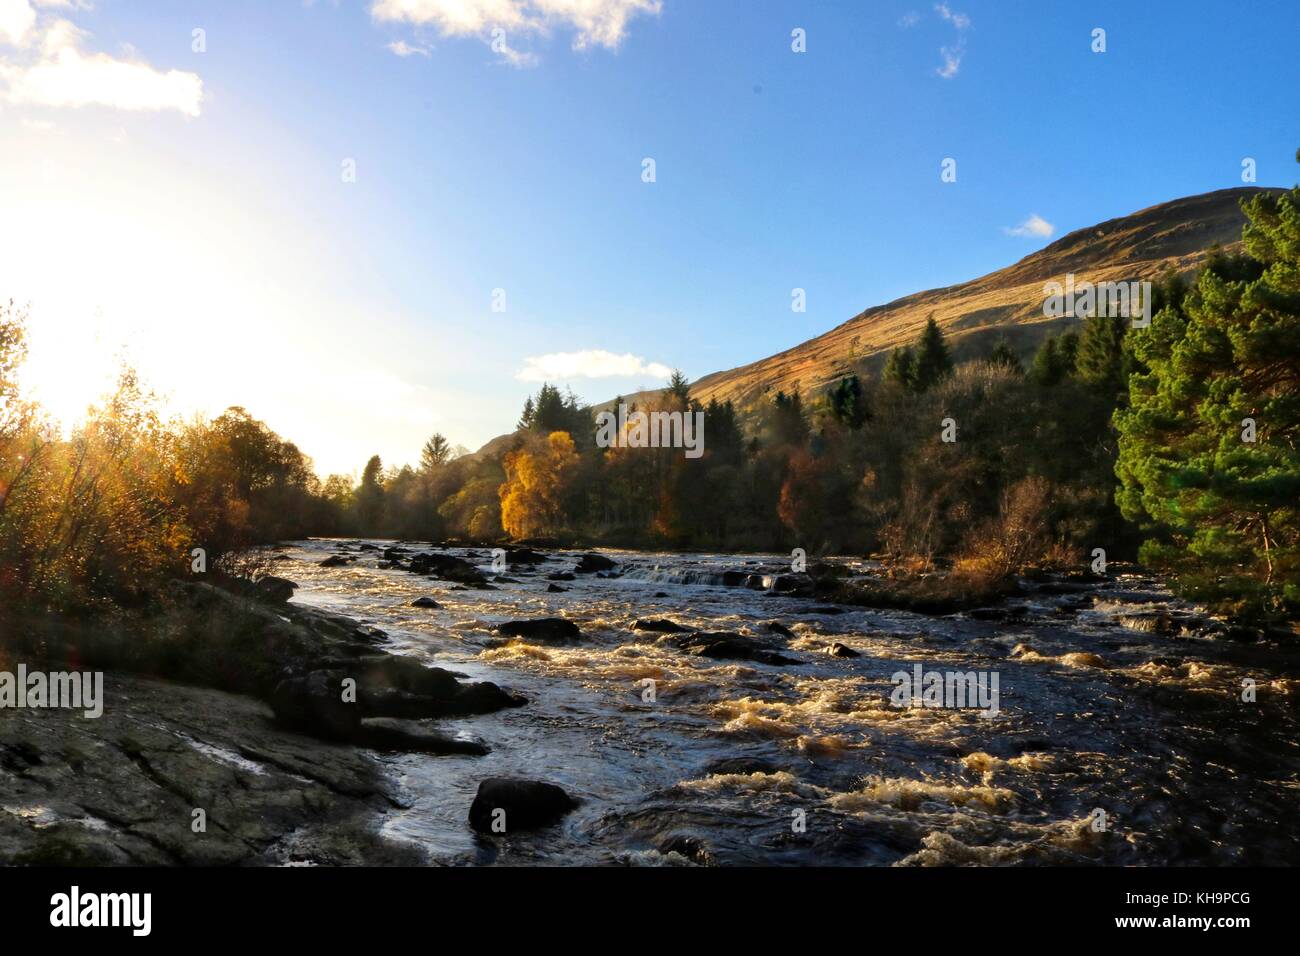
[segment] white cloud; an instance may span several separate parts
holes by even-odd
[[[444,36],[477,36],[492,44],[493,51],[513,65],[530,65],[536,61],[535,55],[514,49],[507,41],[508,35],[548,35],[553,31],[572,31],[572,48],[580,50],[595,46],[616,49],[627,34],[628,22],[639,14],[659,15],[663,0],[372,0],[371,17],[378,22],[406,23],[419,27],[434,27]]]
[[[935,9],[939,14],[941,18],[951,23],[959,31],[963,31],[969,28],[971,24],[969,17],[965,14],[953,12],[945,2],[935,5]]]
[[[1029,215],[1020,225],[1013,228],[1005,228],[1004,230],[1008,235],[1024,237],[1030,237],[1047,238],[1054,234],[1055,227],[1036,213]]]
[[[0,40],[14,46],[24,46],[28,41],[36,22],[36,12],[27,0],[0,0]]]
[[[516,379],[529,382],[552,381],[562,381],[577,378],[594,378],[646,376],[665,380],[671,376],[672,370],[665,365],[655,362],[647,362],[642,358],[629,353],[619,355],[603,350],[586,350],[577,352],[555,353],[526,358],[526,367],[516,374]]]
[[[130,111],[176,110],[187,116],[199,116],[203,94],[202,81],[197,74],[178,70],[160,71],[130,54],[125,58],[116,58],[106,53],[85,53],[81,47],[87,35],[68,20],[58,19],[24,33],[26,47],[36,47],[19,57],[0,57],[0,99],[13,104],[55,107],[78,107],[95,105]],[[76,0],[38,0],[43,5],[74,6]],[[4,30],[3,10],[8,7],[0,6],[0,31]],[[0,5],[11,5],[14,0],[0,0]],[[31,10],[28,0],[19,0]]]
[[[944,64],[936,70],[937,74],[944,79],[950,79],[958,74],[965,49],[964,41],[959,41],[956,45],[951,47],[945,46],[940,48],[940,54]]]
[[[952,11],[946,3],[938,3],[934,8],[941,18],[956,29],[958,36],[954,44],[941,47],[939,52],[943,63],[935,72],[944,79],[951,79],[958,74],[966,47],[965,33],[971,26],[970,18],[965,14]]]
[[[411,45],[400,39],[387,45],[388,49],[399,57],[408,57],[414,55],[429,56],[429,50],[424,47]]]
[[[897,23],[900,28],[907,29],[916,25],[920,20],[919,14],[914,11],[910,11],[898,19]]]

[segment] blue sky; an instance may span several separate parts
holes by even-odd
[[[434,429],[471,448],[511,427],[537,375],[566,368],[567,384],[591,402],[656,383],[673,366],[693,378],[781,351],[886,300],[997,270],[1067,232],[1168,199],[1241,184],[1241,159],[1255,158],[1259,185],[1292,185],[1297,179],[1300,8],[1292,2],[1208,3],[883,2],[670,0],[371,0],[172,2],[0,0],[0,204],[10,215],[0,246],[0,296],[31,302],[33,388],[67,418],[95,393],[116,356],[131,359],[180,412],[242,404],[313,455],[320,471],[356,471],[376,451],[389,462],[411,461]],[[791,289],[806,289],[807,312],[791,311]],[[956,159],[957,182],[940,182],[940,163]],[[806,53],[791,50],[793,29],[806,30]],[[1106,30],[1106,52],[1091,52],[1096,27]],[[655,183],[642,182],[643,159],[655,160]],[[491,310],[496,289],[504,290],[505,312]]]

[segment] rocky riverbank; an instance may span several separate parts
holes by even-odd
[[[0,670],[105,671],[102,717],[88,719],[81,710],[46,707],[7,708],[0,722],[0,860],[17,864],[395,864],[420,862],[419,848],[378,836],[383,815],[402,806],[400,795],[374,759],[377,751],[473,755],[488,753],[490,745],[455,734],[455,717],[523,705],[524,699],[491,683],[464,681],[460,675],[378,649],[386,635],[329,612],[288,603],[293,583],[268,577],[257,584],[175,582],[150,614],[111,619],[72,619],[50,615],[7,617]]]

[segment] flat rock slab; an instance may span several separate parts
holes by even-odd
[[[19,709],[7,711],[0,729],[0,860],[17,865],[219,865],[309,862],[331,865],[412,865],[422,858],[416,849],[378,836],[377,815],[395,805],[373,756],[355,748],[324,743],[276,728],[265,705],[243,696],[146,679],[105,674],[103,717],[87,720],[77,710]],[[206,814],[206,832],[193,832],[196,808]]]

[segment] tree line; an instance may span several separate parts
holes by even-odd
[[[1150,327],[1134,329],[1124,316],[1090,316],[1045,339],[1027,363],[1003,340],[980,359],[957,364],[932,317],[911,345],[893,351],[879,377],[847,372],[819,395],[778,391],[744,414],[730,402],[699,402],[680,372],[637,410],[703,414],[704,455],[688,460],[678,448],[599,447],[593,408],[548,383],[525,402],[514,434],[501,455],[466,455],[438,434],[426,441],[417,464],[391,468],[372,456],[359,475],[317,478],[306,455],[239,407],[211,420],[162,421],[134,374],[67,436],[58,435],[17,388],[25,315],[11,304],[0,310],[0,592],[53,605],[140,601],[164,576],[182,572],[194,546],[217,566],[233,568],[252,545],[316,534],[494,542],[508,539],[638,547],[871,554],[924,567],[944,564],[995,577],[1035,564],[1074,563],[1102,549],[1108,557],[1135,557],[1172,571],[1183,590],[1249,616],[1294,616],[1297,609],[1300,481],[1300,188],[1278,196],[1260,194],[1245,205],[1244,250],[1234,256],[1215,251],[1195,277],[1167,276],[1157,283]]]

